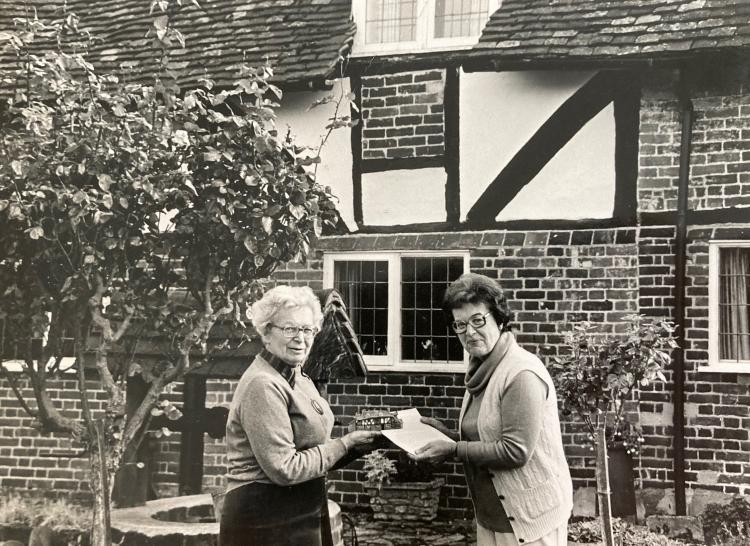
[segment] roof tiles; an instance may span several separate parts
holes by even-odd
[[[725,48],[750,47],[750,0],[503,0],[502,4],[488,22],[478,43],[468,55],[472,57],[488,55],[502,62],[583,61],[597,59],[646,58],[665,57]]]
[[[351,0],[199,0],[200,8],[192,4],[191,0],[182,0],[183,6],[175,16],[174,25],[185,35],[185,48],[177,44],[169,60],[181,67],[178,83],[182,86],[194,86],[200,78],[212,78],[218,86],[232,83],[240,63],[256,66],[269,62],[274,69],[274,81],[281,83],[303,82],[330,76],[337,63],[339,55],[349,47],[355,30],[351,15]],[[157,14],[149,15],[149,2],[142,0],[68,0],[68,6],[80,16],[79,28],[86,29],[99,39],[92,48],[92,61],[100,71],[119,74],[130,81],[145,81],[157,64],[159,53],[152,43],[153,32],[146,37]],[[23,15],[22,1],[0,0],[0,31],[13,29],[12,19]],[[49,18],[55,8],[63,4],[61,0],[35,0],[41,17]],[[14,60],[12,51],[0,51],[0,72],[10,68]],[[123,71],[121,63],[126,63],[127,70]]]

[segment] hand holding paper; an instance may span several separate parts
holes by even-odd
[[[383,435],[390,440],[397,446],[413,456],[421,448],[427,444],[436,440],[446,441],[455,444],[453,440],[438,430],[421,422],[421,416],[417,409],[413,408],[408,410],[403,410],[397,413],[403,424],[402,428],[383,430]]]

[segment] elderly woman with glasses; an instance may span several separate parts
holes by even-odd
[[[518,346],[509,327],[510,313],[503,291],[496,281],[483,275],[467,273],[451,284],[444,295],[443,309],[460,341],[470,357],[465,379],[466,389],[456,434],[437,421],[428,417],[422,420],[458,441],[433,441],[416,453],[415,459],[437,462],[452,458],[462,462],[475,510],[478,546],[567,546],[567,522],[572,510],[572,481],[563,450],[555,390],[550,376],[539,358]]]
[[[252,322],[264,346],[240,379],[231,403],[226,430],[226,440],[228,465],[227,490],[221,512],[220,546],[315,546],[331,544],[324,475],[336,465],[351,460],[356,447],[368,446],[379,432],[355,431],[337,439],[330,439],[334,418],[328,403],[320,395],[311,379],[301,371],[301,365],[305,362],[322,319],[320,303],[309,287],[276,286],[251,306]]]

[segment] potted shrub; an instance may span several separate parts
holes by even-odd
[[[626,317],[627,327],[623,334],[605,335],[598,332],[595,326],[587,322],[575,325],[566,336],[566,344],[571,351],[565,357],[552,357],[549,367],[561,405],[563,415],[576,415],[585,423],[596,452],[596,476],[598,504],[604,541],[607,546],[613,545],[611,514],[610,485],[608,470],[607,440],[617,442],[632,453],[642,441],[639,430],[626,419],[625,410],[627,400],[638,404],[638,387],[665,380],[662,369],[670,363],[670,351],[677,347],[673,336],[674,326],[668,321],[647,321],[637,314]]]
[[[443,477],[434,477],[434,467],[428,463],[411,461],[403,452],[388,455],[382,450],[376,450],[363,457],[365,473],[365,489],[370,497],[370,503],[375,520],[410,521],[433,521],[437,515],[440,490],[444,482]]]

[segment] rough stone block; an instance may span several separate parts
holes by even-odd
[[[665,535],[671,538],[685,538],[694,541],[703,542],[703,532],[702,525],[699,518],[694,516],[653,515],[646,518],[647,526],[651,531]]]

